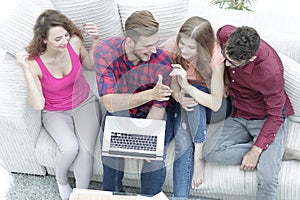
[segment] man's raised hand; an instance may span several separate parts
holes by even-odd
[[[161,101],[165,101],[169,100],[169,98],[171,95],[172,91],[169,86],[163,84],[162,82],[163,78],[162,75],[158,75],[158,81],[156,85],[152,90],[152,96],[154,100]]]

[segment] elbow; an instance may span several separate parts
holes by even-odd
[[[39,110],[40,111],[44,109],[44,104],[39,104],[37,105],[32,105],[35,110]]]
[[[44,109],[44,106],[35,106],[34,108],[35,110],[39,110],[40,111]]]
[[[215,112],[217,112],[218,111],[220,107],[212,107],[211,110]]]
[[[221,105],[221,103],[217,103],[219,104],[212,105],[211,110],[215,112],[216,112],[220,109]]]
[[[112,107],[107,105],[108,104],[103,103],[105,104],[103,104],[105,109],[109,112],[112,113],[113,111]]]
[[[40,111],[44,109],[45,105],[45,101],[44,100],[39,102],[37,103],[38,102],[31,103],[33,102],[30,103],[32,107],[36,110],[39,110]]]
[[[103,96],[102,99],[103,105],[106,110],[107,111],[111,113],[113,112],[113,108],[112,107],[111,102],[107,96]]]

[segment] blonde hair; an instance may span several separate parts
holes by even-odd
[[[139,10],[141,11],[136,11],[130,15],[127,19],[125,23],[125,33],[126,37],[130,37],[134,42],[137,42],[140,36],[150,37],[151,36],[158,32],[159,28],[159,24],[156,20],[151,12],[147,10]]]

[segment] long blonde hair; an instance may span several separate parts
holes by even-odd
[[[205,81],[210,81],[212,72],[211,65],[212,56],[214,48],[215,42],[215,37],[213,29],[209,21],[203,18],[195,16],[186,20],[181,27],[177,36],[176,41],[175,58],[173,58],[175,62],[182,65],[186,70],[187,67],[181,55],[180,49],[179,49],[178,45],[180,41],[181,37],[185,37],[190,38],[195,40],[197,44],[197,50],[198,54],[195,69],[196,77],[202,78]]]

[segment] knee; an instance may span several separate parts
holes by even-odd
[[[94,154],[94,145],[91,145],[87,147],[82,145],[81,144],[79,148],[80,154],[87,156],[85,157],[92,157]]]
[[[62,154],[63,155],[74,156],[78,154],[79,150],[79,146],[78,142],[73,142],[69,141],[59,145],[59,149]]]
[[[187,124],[185,122],[181,122],[181,123],[177,130],[176,128],[175,137],[175,150],[179,152],[183,152],[185,151],[191,146],[193,141],[191,136],[187,129]]]

